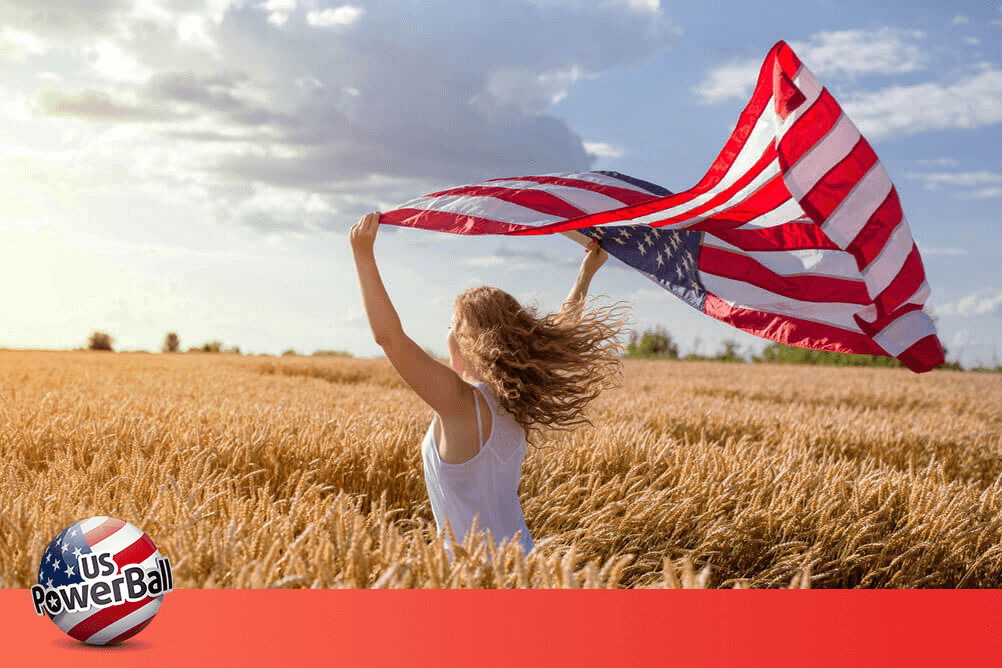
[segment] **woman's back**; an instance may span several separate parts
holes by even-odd
[[[479,382],[472,386],[483,396],[491,415],[490,432],[475,455],[462,463],[455,464],[444,461],[439,453],[435,427],[440,418],[435,416],[422,444],[425,480],[437,526],[442,527],[449,520],[457,540],[462,541],[472,526],[474,516],[478,517],[477,528],[490,530],[496,543],[520,533],[519,542],[527,554],[534,544],[525,521],[518,495],[518,487],[527,446],[525,432],[512,415],[503,409],[485,383]],[[479,434],[480,424],[487,421],[480,413],[481,401],[476,401]]]

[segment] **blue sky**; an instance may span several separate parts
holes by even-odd
[[[736,122],[769,46],[787,40],[870,140],[895,184],[924,259],[941,337],[952,360],[991,364],[1002,357],[1002,234],[1002,3],[760,2],[671,3],[654,0],[546,0],[343,2],[309,0],[5,0],[0,20],[0,251],[0,348],[73,348],[98,329],[114,335],[117,349],[159,349],[168,330],[178,331],[184,348],[217,339],[251,353],[341,348],[365,357],[380,353],[365,324],[346,231],[364,211],[389,208],[432,190],[491,177],[612,168],[680,191],[699,181]],[[384,227],[375,246],[385,281],[408,332],[421,344],[443,355],[452,299],[467,286],[493,284],[542,309],[557,309],[574,279],[582,250],[568,239],[471,238]],[[698,313],[611,260],[593,281],[593,293],[632,301],[636,329],[664,325],[688,352],[712,353],[729,337],[747,352],[764,344]]]

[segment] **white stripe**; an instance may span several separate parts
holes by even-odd
[[[923,282],[913,295],[903,302],[903,304],[913,303],[914,304],[923,305],[931,293],[930,287],[927,281],[923,281]]]
[[[791,222],[798,219],[803,218],[806,214],[801,207],[798,201],[792,198],[785,201],[774,209],[759,216],[736,228],[737,230],[770,228]]]
[[[87,639],[87,643],[102,645],[155,615],[161,606],[163,597],[158,596],[139,608],[94,634]]]
[[[563,218],[541,213],[533,209],[494,198],[477,196],[442,196],[431,198],[420,198],[405,204],[400,208],[447,212],[459,215],[467,215],[503,223],[528,224],[547,224],[562,221]]]
[[[780,295],[743,281],[738,281],[699,271],[699,276],[707,290],[728,303],[739,308],[745,308],[777,315],[790,316],[817,323],[834,326],[857,333],[862,333],[852,316],[861,310],[861,305],[829,302],[803,302]]]
[[[866,282],[870,296],[875,298],[888,287],[900,271],[914,246],[906,220],[902,218],[878,255],[862,272],[863,277]]]
[[[832,277],[844,280],[854,280],[861,281],[856,259],[850,254],[841,250],[808,249],[800,250],[748,251],[728,243],[708,232],[703,235],[703,245],[741,254],[752,259],[759,264],[777,274],[785,276],[812,275]]]
[[[927,336],[936,334],[935,327],[930,317],[922,311],[911,311],[895,320],[873,337],[874,341],[892,356],[896,357],[906,350],[917,341]]]
[[[692,218],[676,224],[669,223],[666,227],[677,229],[684,229],[695,225],[709,218],[738,204],[753,194],[773,178],[780,174],[779,160],[774,159],[749,183],[731,196],[728,200]],[[631,219],[630,224],[650,224],[664,221],[667,216],[665,210],[644,216]]]
[[[842,114],[829,132],[810,148],[783,176],[791,195],[798,200],[803,199],[819,180],[848,155],[861,137],[857,129],[844,113]]]
[[[874,212],[878,209],[891,191],[892,184],[886,172],[878,160],[868,171],[822,225],[822,230],[834,243],[842,248],[846,248],[860,232]]]
[[[103,523],[104,521],[108,519],[108,516],[96,516],[80,522],[79,531],[84,534]]]
[[[805,101],[790,113],[785,120],[780,121],[777,131],[777,142],[781,139],[797,120],[809,110],[817,100],[823,90],[822,86],[806,66],[801,66],[793,80],[794,85],[806,97]]]
[[[555,174],[546,176],[552,176],[577,180],[603,185],[611,186],[651,195],[654,194],[642,187],[617,178],[602,174],[591,172],[583,173]]]
[[[106,553],[116,554],[123,549],[129,546],[142,537],[143,533],[139,528],[127,522],[125,525],[110,535],[91,546],[91,550],[96,553],[108,552]]]
[[[581,188],[543,184],[529,181],[507,180],[505,181],[495,181],[482,185],[486,187],[501,187],[512,190],[538,190],[552,195],[588,213],[595,213],[620,208],[626,206],[622,201],[601,193]],[[654,199],[657,197],[650,193],[646,193]]]
[[[65,633],[68,633],[74,626],[90,617],[91,615],[95,614],[101,609],[100,606],[93,605],[87,611],[70,613],[65,610],[53,618],[54,623]]]

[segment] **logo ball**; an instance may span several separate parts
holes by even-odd
[[[54,538],[42,556],[38,574],[38,584],[30,588],[36,615],[46,615],[65,633],[76,640],[97,645],[114,644],[135,636],[151,622],[161,606],[164,594],[172,591],[173,581],[169,561],[142,530],[125,521],[105,516],[99,516],[73,523]]]

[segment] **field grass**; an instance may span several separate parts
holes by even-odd
[[[67,524],[95,515],[113,515],[142,527],[172,561],[176,587],[693,587],[1002,587],[1002,376],[941,371],[920,375],[897,369],[833,368],[626,360],[624,386],[604,394],[593,407],[594,428],[550,435],[526,457],[520,496],[537,549],[525,558],[515,544],[499,548],[469,539],[451,564],[435,531],[422,473],[419,444],[432,415],[383,360],[190,354],[172,355],[1,351],[0,356],[0,587],[30,587],[46,544]]]

